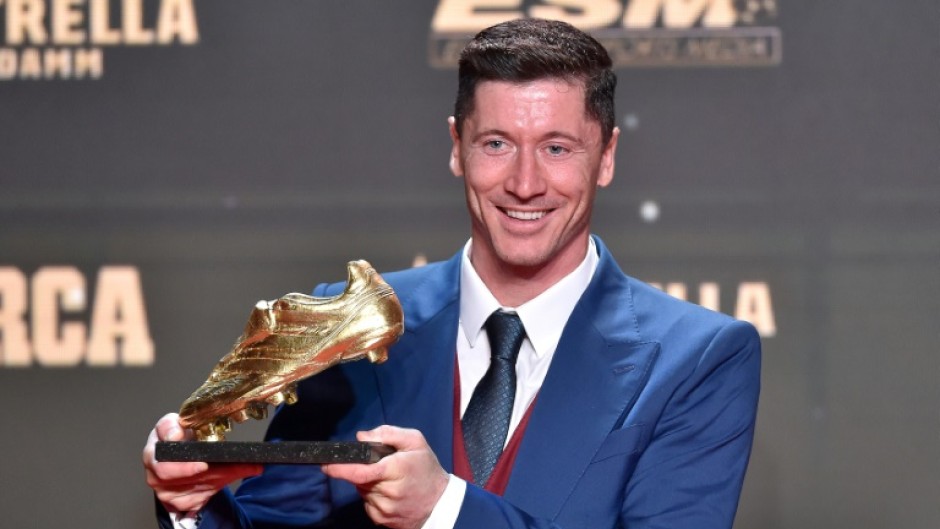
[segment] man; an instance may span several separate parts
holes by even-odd
[[[217,466],[154,462],[152,452],[156,439],[177,440],[185,435],[171,414],[158,423],[144,451],[145,468],[160,505],[187,524],[186,512],[199,511],[199,527],[370,527],[374,523],[399,528],[606,527],[711,529],[732,525],[752,440],[759,381],[760,343],[752,326],[674,299],[622,273],[601,241],[588,232],[596,188],[610,184],[619,132],[614,126],[613,94],[616,83],[606,51],[592,38],[565,23],[519,19],[481,31],[462,53],[455,115],[450,120],[452,173],[464,179],[473,239],[448,261],[385,276],[403,302],[406,332],[383,365],[348,363],[300,383],[298,404],[282,408],[271,422],[267,439],[357,439],[387,443],[398,451],[373,465],[277,466]],[[475,403],[504,359],[504,334],[491,330],[490,320],[521,322],[523,335],[516,333],[515,390],[494,461],[479,454],[476,422],[498,414]],[[244,481],[236,496],[223,487],[233,480],[261,473]],[[315,296],[338,294],[341,285],[318,286]]]

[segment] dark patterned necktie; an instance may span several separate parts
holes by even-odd
[[[485,485],[503,449],[509,427],[516,387],[515,363],[526,332],[517,314],[497,310],[488,319],[485,325],[491,348],[491,362],[487,371],[475,389],[461,422],[466,451],[473,474],[474,482],[480,486]]]

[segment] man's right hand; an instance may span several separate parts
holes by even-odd
[[[243,478],[260,474],[263,470],[263,465],[243,464],[224,464],[212,465],[202,462],[156,462],[155,457],[155,444],[159,441],[180,441],[193,439],[193,432],[180,427],[178,414],[172,413],[161,418],[151,432],[142,454],[147,483],[154,491],[157,497],[170,512],[183,513],[201,510],[213,495],[229,484]]]

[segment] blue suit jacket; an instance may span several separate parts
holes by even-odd
[[[566,325],[529,422],[504,497],[498,497],[470,484],[457,521],[457,528],[552,527],[598,529],[607,527],[690,529],[731,527],[752,443],[759,386],[760,344],[753,326],[673,298],[622,273],[604,245],[595,238],[600,257],[597,271]],[[459,305],[459,254],[448,261],[383,276],[397,291],[406,315],[404,337],[389,351],[389,360],[380,366],[359,361],[326,371],[300,384],[298,404],[281,408],[270,424],[268,439],[353,439],[355,432],[386,423],[421,430],[445,469],[452,470],[454,367]],[[370,527],[356,490],[348,483],[328,479],[314,466],[269,466],[262,476],[246,480],[235,496],[227,491],[216,495],[204,511],[200,528],[309,526]],[[341,291],[343,284],[317,286],[314,295],[332,295]]]

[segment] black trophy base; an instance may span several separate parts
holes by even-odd
[[[318,464],[341,463],[374,463],[395,451],[392,447],[378,443],[310,441],[260,442],[221,441],[217,442],[185,441],[181,442],[157,442],[155,449],[156,461],[165,462],[249,463],[266,464]]]

